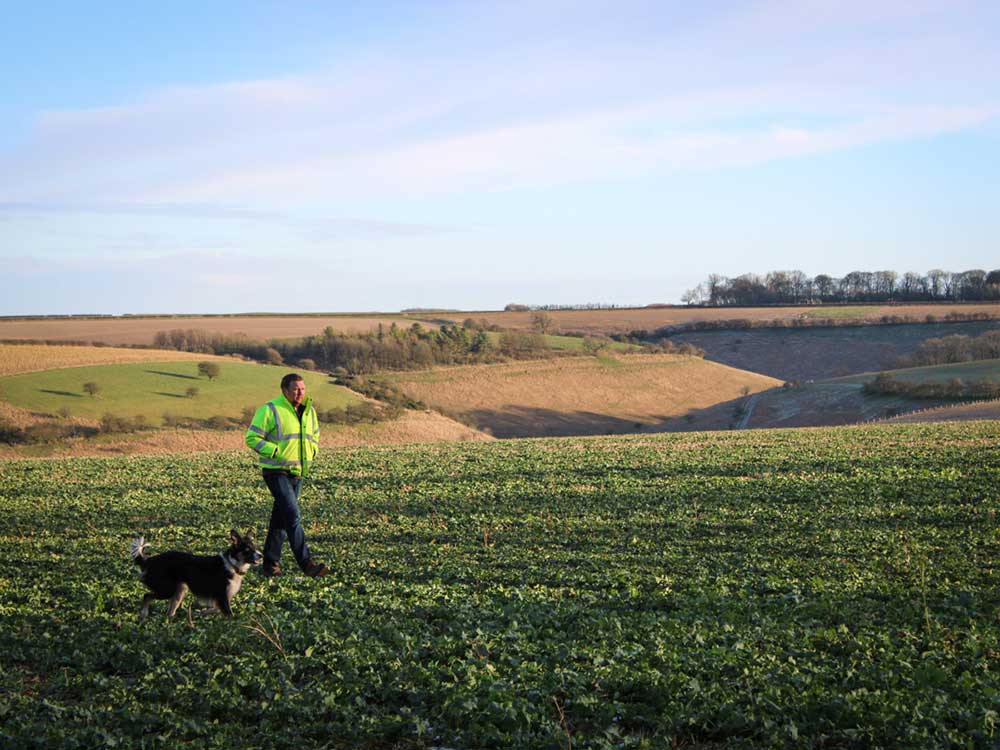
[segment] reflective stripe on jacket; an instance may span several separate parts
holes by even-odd
[[[245,443],[258,454],[258,462],[261,468],[285,470],[297,476],[305,476],[318,451],[319,437],[319,425],[317,416],[310,397],[306,396],[301,422],[293,406],[283,394],[266,403],[257,410],[245,435]]]

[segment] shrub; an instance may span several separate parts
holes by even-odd
[[[597,337],[587,335],[583,337],[582,347],[584,352],[591,355],[597,355],[602,350],[608,346],[608,341]]]
[[[299,360],[297,364],[299,368],[309,371],[315,371],[317,368],[316,362],[310,358],[305,358],[300,360]]]
[[[269,347],[265,349],[264,356],[264,360],[267,364],[278,365],[282,364],[284,360],[281,354],[274,347]]]
[[[231,426],[231,420],[229,417],[222,415],[214,415],[205,422],[210,429],[219,430],[228,430]]]
[[[109,413],[105,413],[100,420],[100,424],[99,431],[106,434],[111,433],[130,433],[136,431],[138,428],[136,424],[132,419]]]
[[[501,352],[506,355],[515,357],[536,354],[549,348],[543,336],[538,333],[530,333],[514,331],[506,331],[501,334],[499,347]]]
[[[220,375],[220,368],[218,364],[214,362],[200,362],[198,365],[198,370],[199,374],[206,376],[209,380],[213,380]]]
[[[43,422],[29,426],[22,431],[21,442],[32,443],[48,443],[81,434],[87,434],[87,428],[55,422]]]
[[[15,444],[23,441],[23,431],[16,425],[8,420],[0,420],[0,443]]]
[[[361,422],[374,422],[378,421],[379,410],[377,406],[370,402],[362,402],[357,404],[349,404],[345,410],[348,418],[352,423]]]
[[[556,327],[555,319],[549,314],[543,311],[539,311],[532,314],[532,329],[541,334],[545,334],[553,332]]]
[[[185,394],[188,398],[194,398],[198,396],[200,392],[200,388],[192,386],[186,389]]]
[[[93,382],[87,382],[83,384],[82,389],[83,391],[92,397],[94,397],[100,392],[101,388],[97,383]]]
[[[703,358],[706,355],[704,350],[690,343],[685,342],[680,345],[677,350],[678,354]]]

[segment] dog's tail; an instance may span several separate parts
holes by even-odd
[[[130,547],[130,553],[134,563],[140,566],[141,568],[145,568],[146,556],[144,550],[148,545],[143,536],[139,536],[132,541]]]

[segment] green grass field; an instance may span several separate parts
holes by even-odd
[[[959,378],[967,382],[982,380],[1000,381],[1000,359],[986,360],[901,369],[888,371],[893,376],[899,380],[918,383],[931,382],[946,382],[954,378]],[[857,383],[862,384],[871,380],[878,373],[867,373],[858,375],[832,379],[824,382],[839,383]]]
[[[828,306],[816,308],[812,308],[805,310],[804,315],[809,318],[824,319],[862,319],[881,308],[877,305],[870,306]]]
[[[0,541],[5,553],[0,584],[0,743],[4,748],[101,747],[226,748],[320,747],[339,748],[992,748],[997,746],[1000,642],[1000,422],[964,424],[537,440],[325,451],[302,495],[302,510],[312,551],[333,568],[330,577],[314,581],[293,573],[270,581],[251,573],[236,599],[233,621],[182,612],[167,622],[161,602],[147,623],[136,620],[143,588],[127,555],[129,539],[142,532],[156,551],[179,548],[210,554],[219,551],[231,527],[265,529],[270,503],[249,454],[5,462],[0,465]]]
[[[0,392],[5,400],[17,407],[53,414],[64,408],[76,417],[99,418],[106,413],[130,417],[143,414],[153,425],[161,424],[164,412],[180,417],[206,418],[217,415],[239,418],[245,406],[256,407],[280,393],[280,379],[289,369],[241,362],[220,362],[221,375],[215,381],[199,375],[196,361],[167,363],[143,363],[78,367],[44,371],[0,378]],[[306,381],[307,391],[319,408],[328,409],[358,402],[359,398],[348,389],[330,383],[324,374],[297,370]],[[83,385],[88,382],[97,383],[101,391],[93,397],[84,392]],[[189,398],[185,392],[192,387],[198,389],[198,395]]]
[[[555,334],[546,334],[542,337],[549,348],[558,351],[584,352],[584,338],[576,336],[567,336]],[[641,351],[641,347],[611,340],[604,341],[606,350],[620,352]],[[488,332],[490,342],[495,346],[499,346],[502,334],[497,332]]]

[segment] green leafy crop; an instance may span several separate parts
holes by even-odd
[[[315,581],[294,573],[269,581],[252,572],[235,600],[232,621],[182,612],[168,622],[162,602],[145,624],[136,619],[143,590],[126,550],[131,536],[143,533],[155,552],[176,548],[211,554],[223,548],[230,527],[265,529],[271,504],[249,454],[8,462],[0,464],[0,531],[4,553],[0,592],[0,744],[4,747],[366,747],[370,748],[995,747],[1000,741],[1000,571],[1000,424],[986,423],[520,441],[328,451],[303,489],[302,508],[311,548],[333,571]]]

